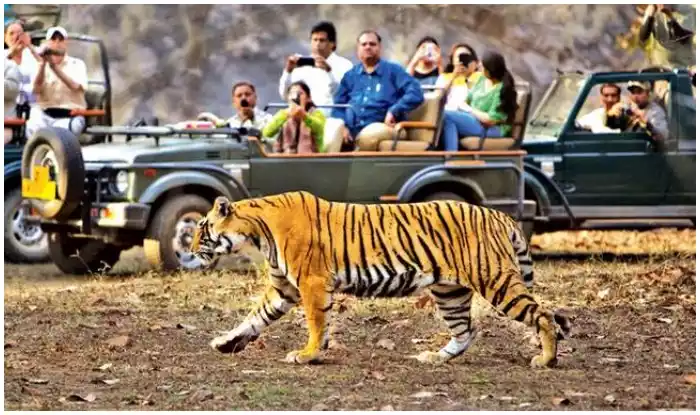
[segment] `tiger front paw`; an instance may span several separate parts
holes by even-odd
[[[310,352],[306,350],[296,350],[288,353],[285,359],[286,363],[306,364],[315,363],[319,362],[318,356],[318,352]]]
[[[228,354],[234,353],[238,353],[245,349],[248,343],[255,340],[257,336],[238,335],[231,338],[226,335],[214,338],[210,343],[210,346],[221,353]]]
[[[532,358],[531,363],[531,367],[536,368],[554,367],[557,363],[557,359],[555,358],[547,358],[543,355],[539,355]]]

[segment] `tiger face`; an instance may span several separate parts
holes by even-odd
[[[198,223],[195,231],[191,250],[194,256],[199,260],[201,264],[194,264],[194,268],[209,266],[218,256],[238,253],[252,236],[253,232],[249,223],[237,216],[233,204],[227,198],[220,196],[215,200],[213,208]]]

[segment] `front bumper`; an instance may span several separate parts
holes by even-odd
[[[74,227],[82,230],[95,227],[102,228],[114,228],[136,230],[143,230],[147,227],[151,206],[146,204],[123,202],[117,203],[93,203],[89,208],[89,216],[90,224],[86,227],[83,219],[68,220],[59,222],[52,220],[48,220],[34,216],[28,220],[38,222],[44,225],[54,225]]]

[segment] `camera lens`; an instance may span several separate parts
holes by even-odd
[[[243,107],[249,107],[250,105],[249,101],[245,98],[240,101],[240,105]]]

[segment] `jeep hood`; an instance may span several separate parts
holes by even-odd
[[[223,159],[231,150],[238,153],[246,152],[245,146],[228,140],[216,139],[161,138],[157,146],[154,138],[136,138],[129,142],[109,143],[103,143],[82,147],[83,162],[100,163],[121,163],[154,162],[202,161],[209,159]]]

